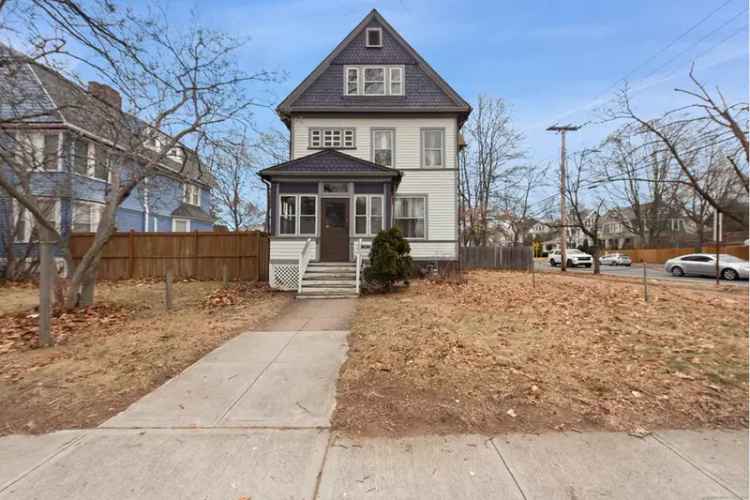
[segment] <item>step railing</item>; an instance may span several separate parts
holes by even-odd
[[[361,280],[363,255],[364,252],[367,256],[371,247],[371,242],[365,242],[360,237],[355,243],[354,254],[355,252],[356,266],[355,278],[356,294],[358,295],[360,294],[361,284],[362,278]]]
[[[312,242],[312,238],[308,238],[305,243],[299,255],[298,264],[298,293],[301,294],[302,290],[303,277],[305,273],[309,263],[312,258],[311,250],[313,249]]]

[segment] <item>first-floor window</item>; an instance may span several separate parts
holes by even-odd
[[[13,221],[18,223],[16,237],[17,242],[39,241],[39,233],[37,221],[33,215],[14,200],[13,211]],[[58,200],[51,198],[38,198],[36,201],[37,208],[41,211],[47,221],[53,224],[55,228],[59,230],[59,209]]]
[[[281,195],[280,202],[279,234],[284,235],[314,235],[316,231],[317,197],[313,196],[295,195]]]
[[[356,235],[375,235],[383,229],[383,199],[382,195],[357,195],[355,198],[355,226],[354,231]]]
[[[184,219],[174,218],[173,223],[172,232],[190,232],[190,219]]]
[[[73,233],[88,232],[94,232],[97,230],[104,206],[103,204],[74,201],[72,205],[72,225],[71,229]]]
[[[399,228],[403,236],[409,238],[425,238],[426,230],[426,197],[399,197],[395,199],[394,208],[394,225]]]

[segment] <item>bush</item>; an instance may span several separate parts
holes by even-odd
[[[369,266],[365,269],[364,276],[369,289],[391,291],[397,282],[406,280],[412,271],[413,262],[410,256],[410,246],[408,242],[401,234],[399,228],[393,227],[387,230],[380,231],[373,241],[370,253]]]

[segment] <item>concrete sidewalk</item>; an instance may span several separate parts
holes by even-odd
[[[602,499],[725,499],[747,498],[747,432],[697,432],[683,431],[661,432],[642,439],[616,433],[480,436],[476,435],[415,437],[406,439],[359,439],[333,434],[329,428],[334,407],[336,375],[346,355],[346,337],[355,301],[330,301],[297,301],[264,331],[244,334],[216,349],[170,381],[96,429],[59,432],[41,436],[11,436],[0,439],[0,498],[117,499],[161,499],[184,498],[219,499],[452,499]]]

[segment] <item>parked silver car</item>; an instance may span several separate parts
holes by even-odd
[[[632,262],[631,258],[627,255],[619,253],[614,253],[599,257],[600,264],[605,265],[611,265],[615,266],[619,265],[626,266],[631,266]]]
[[[716,276],[716,254],[699,253],[681,256],[671,259],[666,262],[664,267],[665,271],[675,276],[693,275]],[[749,262],[728,254],[719,254],[719,271],[721,278],[729,280],[743,279],[747,279],[750,274],[750,264]]]

